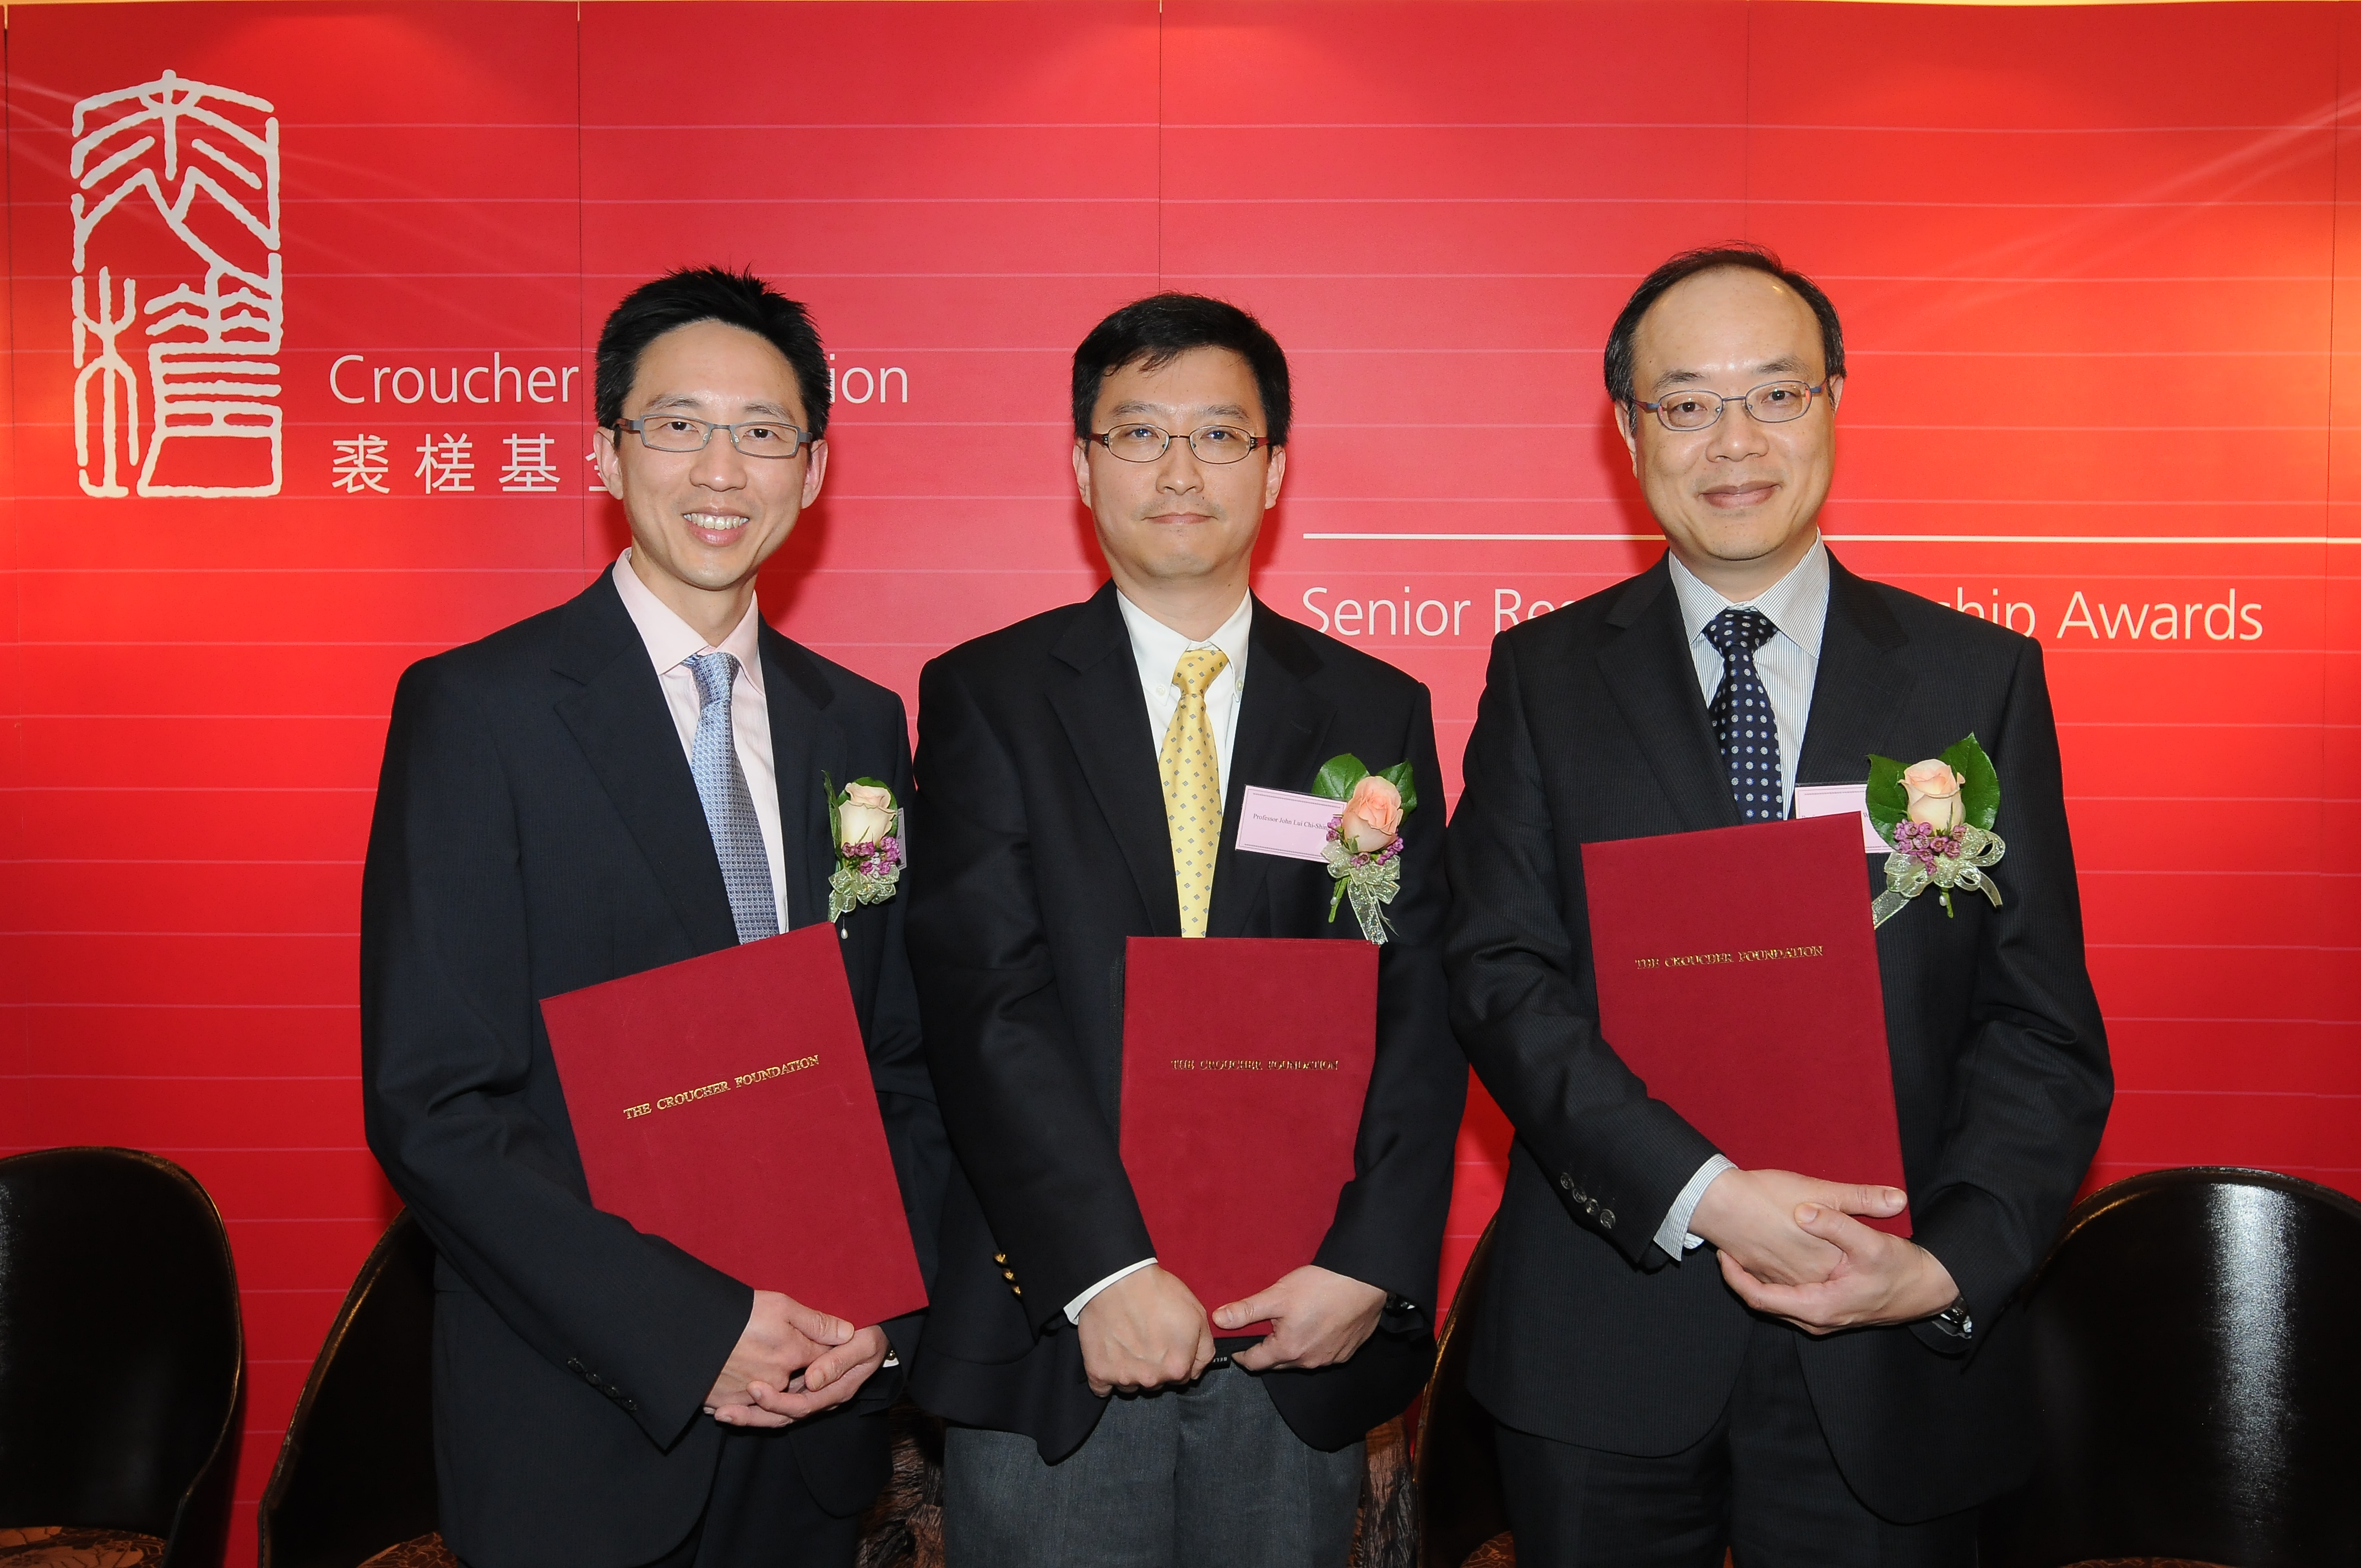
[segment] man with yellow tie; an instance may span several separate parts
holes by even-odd
[[[932,1069],[958,1162],[943,1215],[942,1257],[916,1396],[947,1420],[944,1522],[950,1568],[1342,1568],[1350,1551],[1367,1431],[1404,1409],[1432,1365],[1437,1263],[1466,1069],[1449,1034],[1438,947],[1447,899],[1441,853],[1444,823],[1428,692],[1392,666],[1271,611],[1247,590],[1252,550],[1284,475],[1290,399],[1286,357],[1267,330],[1235,305],[1166,293],[1126,305],[1091,332],[1073,357],[1074,474],[1113,579],[1093,597],[952,649],[922,674],[908,936]],[[1315,1258],[1241,1302],[1205,1301],[1158,1262],[1118,1149],[1123,955],[1129,936],[1361,938],[1349,911],[1333,925],[1327,865],[1237,849],[1243,788],[1309,792],[1323,762],[1345,752],[1378,770],[1406,760],[1433,804],[1400,819],[1400,884],[1381,951],[1376,1059],[1348,1183]],[[1255,1225],[1258,1173],[1243,1168],[1229,1222]],[[1268,1337],[1224,1333],[1268,1319]]]

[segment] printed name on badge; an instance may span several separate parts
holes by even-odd
[[[1240,825],[1235,844],[1237,850],[1321,862],[1329,826],[1340,810],[1342,803],[1310,795],[1248,786],[1244,789]]]
[[[1797,785],[1794,792],[1794,815],[1798,818],[1857,814],[1861,821],[1865,852],[1885,853],[1889,848],[1866,813],[1866,783],[1859,784]]]

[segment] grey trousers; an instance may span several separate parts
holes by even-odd
[[[1045,1464],[1030,1437],[954,1425],[946,1436],[943,1519],[947,1568],[1343,1568],[1349,1557],[1366,1466],[1364,1442],[1330,1454],[1307,1446],[1285,1425],[1259,1380],[1224,1363],[1186,1388],[1111,1398],[1104,1418],[1084,1445],[1056,1465]]]

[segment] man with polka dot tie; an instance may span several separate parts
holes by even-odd
[[[1125,946],[1128,937],[1362,938],[1351,917],[1332,924],[1325,865],[1237,850],[1234,840],[1245,786],[1305,792],[1324,762],[1343,751],[1437,779],[1426,689],[1381,661],[1276,613],[1248,591],[1254,545],[1285,473],[1290,403],[1285,355],[1254,318],[1223,301],[1169,293],[1125,306],[1086,336],[1072,364],[1073,473],[1112,580],[1093,597],[952,649],[923,672],[913,826],[912,954],[936,1082],[956,1156],[928,1349],[912,1385],[921,1403],[949,1419],[943,1508],[947,1558],[959,1568],[1093,1568],[1107,1562],[1185,1568],[1341,1568],[1350,1554],[1367,1431],[1408,1405],[1432,1365],[1435,1275],[1466,1070],[1448,1029],[1439,946],[1445,894],[1439,821],[1405,817],[1401,887],[1379,963],[1378,1036],[1352,1181],[1316,1255],[1242,1302],[1205,1298],[1158,1262],[1117,1148]],[[1221,1032],[1221,997],[1205,999],[1207,1055],[1249,1054]],[[1234,1224],[1254,1225],[1260,1178],[1246,1165]],[[1231,1332],[1267,1318],[1276,1332],[1258,1339]]]
[[[1641,283],[1609,335],[1605,379],[1637,479],[1670,548],[1650,571],[1497,638],[1449,839],[1455,901],[1446,948],[1457,1036],[1519,1135],[1491,1252],[1495,1276],[1471,1334],[1470,1390],[1493,1417],[1519,1562],[1530,1568],[1636,1563],[1793,1568],[1973,1563],[1976,1507],[2024,1478],[2024,1351],[2007,1302],[2038,1262],[2094,1152],[2112,1091],[2103,1030],[2086,970],[2055,731],[2037,643],[1842,568],[1819,537],[1846,372],[1839,316],[1824,292],[1759,247],[1729,247],[1675,257]],[[1798,782],[1859,785],[1872,754],[1927,758],[1974,732],[2000,772],[2007,903],[1908,910],[1876,934],[1914,1235],[1902,1240],[1859,1223],[1901,1211],[1903,1192],[1849,1183],[1846,1171],[1741,1170],[1627,1069],[1598,1025],[1579,845],[1788,817]],[[1735,863],[1719,885],[1665,888],[1667,899],[1779,899]],[[1883,860],[1865,862],[1865,910]]]

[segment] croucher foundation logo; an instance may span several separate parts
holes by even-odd
[[[272,104],[246,93],[182,78],[169,71],[154,81],[80,100],[73,108],[70,206],[73,220],[72,345],[76,454],[82,490],[89,496],[252,497],[279,494],[284,468],[280,355],[284,335],[279,126]]]

